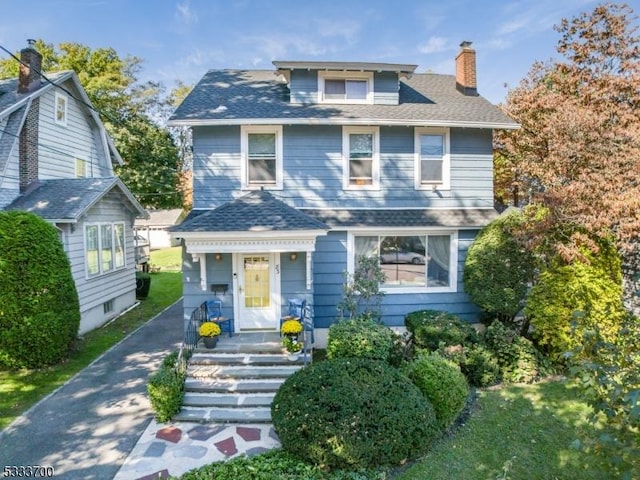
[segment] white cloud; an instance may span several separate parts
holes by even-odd
[[[198,17],[196,13],[192,9],[189,0],[182,1],[184,2],[179,2],[176,6],[176,15],[177,19],[187,25],[194,24],[198,22]]]
[[[418,51],[421,53],[426,54],[436,53],[444,51],[448,49],[447,40],[443,37],[435,37],[433,36],[428,39],[427,43],[423,44],[418,47]]]

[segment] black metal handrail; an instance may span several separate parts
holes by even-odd
[[[189,358],[195,348],[200,337],[199,330],[201,323],[205,321],[207,317],[206,308],[206,303],[204,302],[192,311],[190,318],[186,326],[185,325],[183,340],[179,353],[179,360],[183,360],[183,357]]]

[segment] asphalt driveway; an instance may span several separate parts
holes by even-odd
[[[115,346],[48,397],[33,407],[0,433],[0,476],[4,477],[4,466],[54,466],[56,479],[113,479],[153,416],[146,393],[146,386],[149,375],[155,371],[164,357],[179,346],[182,340],[182,301],[180,300]]]

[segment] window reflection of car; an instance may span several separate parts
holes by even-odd
[[[140,234],[134,236],[134,247],[136,263],[140,265],[148,263],[149,259],[150,251],[150,245],[148,240]]]
[[[386,264],[394,263],[395,264],[400,263],[423,264],[425,263],[425,256],[421,254],[415,252],[411,252],[395,251],[397,252],[381,253],[380,258],[381,263]]]

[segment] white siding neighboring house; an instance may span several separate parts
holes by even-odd
[[[168,228],[177,224],[182,213],[182,209],[165,209],[163,210],[149,210],[149,219],[141,218],[136,219],[135,224],[135,228],[136,234],[140,235],[148,241],[151,250],[164,248],[180,245],[179,241],[171,240]]]
[[[121,164],[122,160],[74,72],[68,71],[47,75],[50,82],[41,77],[41,56],[31,44],[21,52],[22,65],[20,78],[0,80],[0,209],[29,211],[38,214],[57,228],[70,262],[79,297],[81,314],[80,334],[100,326],[136,303],[135,267],[133,229],[135,217],[147,218],[147,213],[121,181],[114,176],[113,162]]]

